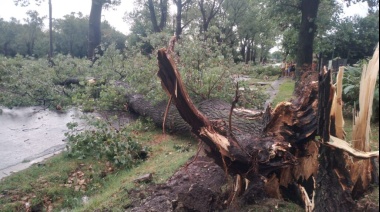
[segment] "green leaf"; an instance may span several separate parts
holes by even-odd
[[[356,87],[356,85],[350,85],[346,87],[345,87],[343,91],[345,95],[346,94],[349,93],[352,89]]]

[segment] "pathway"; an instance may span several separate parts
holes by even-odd
[[[270,96],[269,97],[266,101],[264,105],[264,108],[267,108],[268,105],[273,102],[274,99],[279,90],[279,86],[286,80],[284,78],[280,78],[272,82],[271,86],[267,89],[266,93]]]

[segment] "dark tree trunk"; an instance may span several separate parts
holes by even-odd
[[[31,42],[29,42],[26,44],[27,48],[27,55],[32,56],[33,52],[33,43]]]
[[[160,28],[159,28],[156,16],[153,0],[148,0],[148,5],[150,14],[150,18],[152,23],[154,32],[160,32]]]
[[[300,67],[305,64],[310,65],[312,64],[313,54],[313,44],[316,33],[317,28],[316,23],[317,14],[320,0],[302,0],[300,7],[302,16],[298,39],[297,62],[297,66]],[[302,74],[300,70],[296,70],[296,80],[298,81]]]
[[[177,7],[176,22],[175,35],[178,41],[180,38],[181,33],[182,35],[182,5],[183,7],[182,3],[182,0],[176,0],[175,2]]]
[[[92,60],[93,62],[95,59],[95,50],[97,47],[98,49],[101,42],[101,16],[103,4],[103,2],[99,0],[92,0],[92,4],[91,9],[89,20],[88,44],[88,48],[87,55],[88,59]]]
[[[248,43],[247,50],[246,49],[246,54],[245,63],[248,64],[251,60],[251,52],[252,54],[251,49],[251,45],[252,44]]]
[[[240,45],[240,54],[243,62],[245,62],[246,54],[246,44],[247,42],[245,41],[243,42],[241,42]]]
[[[321,74],[317,83],[316,72],[306,73],[302,76],[303,80],[297,99],[290,102],[282,102],[273,110],[269,107],[265,112],[252,118],[245,117],[245,121],[241,123],[229,120],[228,116],[220,114],[214,115],[216,111],[223,111],[228,115],[228,105],[211,103],[206,106],[207,110],[201,110],[202,106],[197,107],[191,102],[172,57],[165,49],[160,49],[158,53],[159,68],[158,75],[162,82],[163,87],[175,105],[180,116],[189,124],[191,131],[209,147],[208,154],[212,158],[231,175],[236,175],[254,182],[258,182],[258,176],[266,178],[262,186],[271,187],[265,190],[269,196],[280,197],[293,200],[306,207],[307,211],[313,210],[318,211],[350,211],[356,208],[352,192],[354,188],[347,161],[346,152],[338,148],[331,147],[330,134],[334,134],[331,114],[332,102],[335,91],[331,84],[331,72]],[[230,111],[234,111],[234,104],[238,99],[237,95],[230,107]],[[241,184],[234,187],[238,190],[244,191],[244,186]],[[316,134],[320,136],[322,145],[315,141]],[[280,184],[284,187],[280,193]],[[295,191],[300,195],[294,195]]]
[[[211,8],[209,8],[209,14],[207,14],[207,10],[205,7],[206,5],[204,0],[200,0],[198,3],[198,5],[199,5],[202,17],[202,32],[204,33],[208,31],[208,28],[211,21],[216,15],[219,11],[224,0],[221,0],[218,5],[217,2],[219,0],[213,0],[212,3]]]
[[[221,118],[210,118],[215,111],[223,111],[218,104],[213,104],[216,109],[208,110],[210,114],[201,111],[193,105],[182,83],[183,83],[173,61],[166,56],[165,50],[159,50],[158,60],[160,69],[157,75],[161,78],[164,88],[171,97],[178,110],[180,115],[191,127],[191,131],[210,147],[209,156],[213,158],[221,167],[229,167],[225,170],[232,175],[239,175],[252,181],[257,179],[257,174],[267,176],[274,171],[295,163],[296,159],[290,148],[307,143],[314,138],[316,130],[317,123],[315,119],[316,114],[315,101],[317,100],[316,83],[306,86],[306,90],[303,97],[298,100],[293,104],[285,104],[276,107],[276,111],[271,111],[270,107],[266,112],[252,118],[245,118],[245,124],[241,124],[235,125],[234,121],[228,122]],[[250,129],[244,128],[245,125],[250,125],[254,126]],[[233,106],[229,106],[230,110],[233,110]],[[290,120],[299,120],[295,122]]]
[[[251,55],[252,53],[252,59],[251,57],[252,63],[256,65],[256,56],[257,52],[255,47],[253,47],[251,51],[252,51]]]
[[[168,0],[160,0],[160,6],[161,14],[160,23],[159,27],[161,31],[166,27],[167,22],[168,6]]]
[[[53,55],[53,44],[52,27],[52,5],[51,0],[49,0],[49,61],[52,59]]]
[[[331,148],[325,145],[321,145],[319,152],[320,157],[318,173],[316,178],[315,199],[316,204],[314,210],[317,211],[351,211],[355,207],[355,203],[353,200],[351,191],[353,186],[347,166],[346,159],[343,151],[338,149]],[[331,81],[331,71],[329,71],[324,75],[320,75],[319,80],[318,123],[318,131],[323,143],[329,143],[332,125],[330,119],[330,113],[332,105],[332,99],[333,91]]]
[[[167,17],[168,1],[166,0],[160,0],[159,6],[161,14],[160,23],[158,23],[156,13],[155,6],[153,0],[148,0],[148,8],[150,13],[150,17],[153,27],[153,31],[156,33],[162,32],[162,31],[166,26],[167,21]]]

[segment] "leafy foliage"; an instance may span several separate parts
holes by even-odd
[[[32,58],[24,58],[18,55],[14,58],[6,59],[8,58],[1,57],[0,72],[0,95],[0,104],[10,107],[17,106],[39,105],[48,106],[53,103],[57,104],[60,102],[66,102],[64,91],[62,86],[56,85],[54,83],[54,78],[56,77],[52,68],[47,68],[48,65],[46,60],[36,60]]]
[[[344,74],[343,83],[343,100],[347,108],[351,109],[355,107],[358,110],[360,110],[359,105],[359,101],[360,83],[362,72],[362,65],[366,63],[365,62],[364,60],[361,65],[359,64],[355,67],[347,67]],[[377,77],[376,87],[375,89],[372,112],[373,111],[372,119],[375,121],[379,121],[379,77]],[[353,110],[349,111],[345,110],[346,115],[351,114]]]
[[[206,38],[202,36],[196,37],[187,37],[182,40],[177,49],[180,56],[178,63],[178,66],[187,88],[193,98],[198,101],[208,99],[217,98],[228,102],[232,101],[236,91],[235,77],[242,73],[241,66],[234,63],[232,54],[228,54],[231,52],[228,46],[219,43],[217,38],[226,36],[217,29],[218,28],[211,27],[208,32]],[[239,103],[242,106],[260,108],[264,101],[263,98],[264,96],[261,91],[253,90],[246,88],[242,93],[243,97]],[[244,83],[239,85],[244,87]]]
[[[379,40],[379,11],[375,11],[377,12],[371,13],[365,17],[348,17],[342,20],[334,27],[334,32],[323,39],[327,44],[323,44],[331,48],[324,48],[322,52],[329,58],[336,57],[347,58],[349,64],[354,64],[367,57],[371,56],[376,45]]]
[[[127,168],[131,168],[139,162],[147,157],[148,151],[148,147],[143,147],[141,143],[133,137],[130,128],[124,127],[117,129],[111,124],[112,120],[105,120],[94,118],[96,119],[89,119],[88,122],[93,128],[92,130],[87,130],[77,133],[77,123],[68,123],[67,126],[71,131],[65,134],[68,139],[68,144],[69,156],[77,157],[79,160],[89,156],[93,156],[98,159],[105,157],[108,160],[114,163],[115,165]]]

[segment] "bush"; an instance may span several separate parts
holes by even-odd
[[[78,123],[68,123],[67,126],[70,131],[64,134],[68,139],[68,143],[67,147],[69,156],[78,158],[79,160],[89,156],[93,156],[98,159],[105,158],[116,165],[127,168],[131,168],[139,162],[147,157],[148,149],[147,147],[143,147],[141,143],[130,135],[130,131],[126,126],[116,130],[112,125],[110,121],[95,118],[88,121],[92,129],[77,133]]]
[[[362,65],[358,65],[360,66],[352,67],[347,67],[344,74],[343,81],[343,96],[342,98],[345,104],[345,107],[350,109],[349,110],[345,109],[345,116],[352,116],[352,112],[351,108],[355,108],[354,107],[358,110],[360,110],[359,105],[359,97],[360,83],[362,72]],[[373,121],[378,121],[379,119],[379,78],[377,75],[377,80],[376,85],[373,102],[373,106],[372,111],[373,111],[372,118]]]
[[[41,105],[46,107],[51,106],[55,106],[58,104],[71,104],[71,100],[69,96],[73,87],[69,89],[65,88],[57,83],[61,78],[68,79],[70,76],[64,77],[62,73],[73,67],[65,65],[65,67],[59,66],[52,68],[48,66],[48,62],[46,60],[30,58],[25,58],[19,55],[14,58],[10,58],[0,57],[0,104],[8,107],[23,106],[30,106]]]
[[[176,50],[180,56],[178,60],[178,67],[181,74],[182,78],[191,97],[196,101],[215,98],[230,102],[234,99],[236,87],[233,76],[245,72],[249,72],[250,67],[243,65],[234,63],[233,58],[234,57],[227,52],[233,52],[224,44],[220,44],[215,37],[224,36],[217,28],[211,28],[206,37],[195,37],[190,36],[182,38],[181,42],[176,46]],[[242,106],[253,108],[261,108],[265,101],[263,92],[259,90],[251,90],[243,83],[239,83],[239,87],[244,89],[244,91],[240,93],[244,96],[239,103]]]

